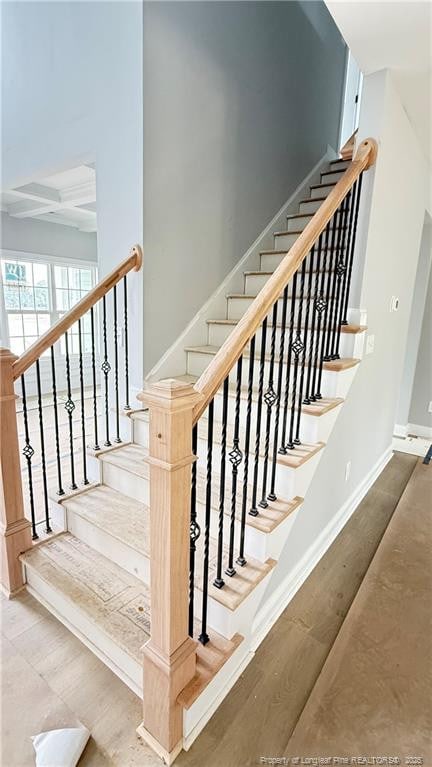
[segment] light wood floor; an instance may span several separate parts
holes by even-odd
[[[393,458],[339,536],[278,621],[239,680],[188,753],[181,754],[176,763],[180,767],[242,767],[259,764],[261,756],[282,756],[287,753],[291,737],[302,716],[327,659],[378,546],[414,468],[417,458],[396,453]],[[29,767],[35,763],[29,736],[43,730],[82,722],[91,729],[92,737],[79,764],[88,767],[153,767],[162,763],[134,735],[141,718],[141,702],[88,650],[27,594],[12,601],[2,600],[2,763],[7,767]],[[408,579],[418,577],[416,563],[420,558],[406,571]],[[427,492],[422,485],[423,499]]]

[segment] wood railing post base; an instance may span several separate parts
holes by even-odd
[[[16,413],[16,398],[12,367],[17,358],[10,350],[0,347],[0,525],[1,547],[1,584],[3,592],[9,597],[14,596],[24,585],[23,572],[18,555],[32,547],[30,527],[30,522],[24,517],[23,495]]]
[[[171,378],[151,385],[139,398],[149,407],[150,524],[151,637],[144,649],[144,690],[143,723],[137,733],[170,765],[183,746],[183,708],[177,701],[179,694],[195,675],[197,643],[188,636],[191,467],[195,459],[192,450],[193,411],[202,397],[189,385]]]

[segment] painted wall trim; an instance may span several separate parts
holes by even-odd
[[[226,311],[226,293],[243,291],[243,272],[246,268],[251,269],[259,268],[259,251],[269,247],[269,241],[274,232],[278,230],[288,214],[296,211],[296,207],[305,194],[305,189],[318,180],[321,169],[330,161],[337,158],[337,152],[328,145],[326,152],[306,177],[299,185],[246,252],[175,341],[146,376],[145,381],[158,380],[178,374],[186,369],[186,354],[184,350],[186,346],[199,345],[206,342],[207,335],[206,320],[225,315]]]

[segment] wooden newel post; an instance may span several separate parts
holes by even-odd
[[[11,351],[5,348],[0,348],[0,524],[1,546],[1,582],[3,591],[9,596],[13,596],[24,584],[21,564],[18,558],[20,554],[31,547],[30,522],[25,518],[23,500],[16,412],[16,401],[17,397],[15,393],[12,366],[17,358]]]
[[[150,386],[140,397],[149,408],[150,518],[151,637],[144,649],[144,706],[143,723],[137,731],[169,765],[182,748],[183,728],[183,711],[177,700],[178,695],[195,674],[196,660],[196,642],[188,636],[189,540],[191,478],[193,409],[202,397],[190,386],[170,378]]]

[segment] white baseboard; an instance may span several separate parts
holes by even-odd
[[[263,640],[276,621],[340,532],[393,455],[391,444],[384,452],[366,476],[339,510],[319,536],[309,548],[295,568],[286,577],[269,598],[258,613],[255,619],[252,631],[252,648],[256,649]]]
[[[432,439],[432,427],[429,427],[417,424],[407,423],[407,435],[411,435],[419,437],[426,439]]]

